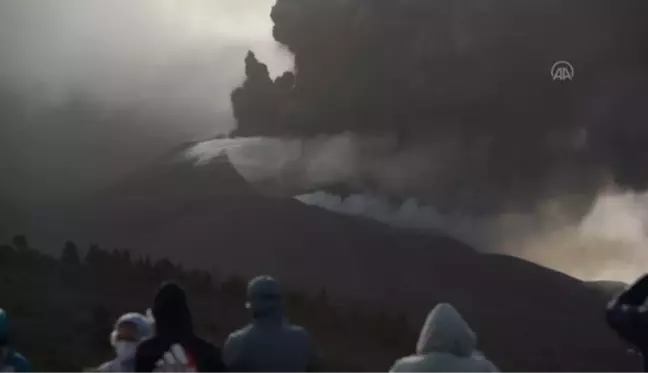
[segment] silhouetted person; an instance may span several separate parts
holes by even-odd
[[[299,372],[315,370],[316,366],[315,352],[309,335],[306,330],[298,326],[290,325],[285,318],[281,292],[279,284],[273,278],[266,276],[259,276],[249,282],[247,294],[248,300],[246,306],[252,312],[252,322],[245,327],[229,335],[223,348],[223,359],[229,371],[256,372],[265,371],[280,372]]]
[[[116,322],[113,330],[110,335],[110,342],[114,349],[116,358],[103,364],[96,370],[100,372],[134,372],[135,366],[135,357],[138,346],[144,340],[151,337],[153,333],[151,322],[146,316],[138,313],[128,313],[121,316]]]
[[[220,350],[211,344],[194,335],[191,315],[188,306],[185,292],[175,283],[165,283],[161,287],[155,297],[152,312],[154,319],[156,335],[140,344],[137,350],[135,362],[135,372],[159,372],[163,371],[176,372],[207,372],[224,371]]]
[[[476,335],[464,319],[452,305],[445,303],[440,303],[428,315],[421,332],[416,348],[416,354],[399,360],[391,368],[390,372],[498,372],[497,367],[476,350],[477,340]]]
[[[9,321],[7,312],[0,308],[0,372],[31,372],[31,366],[26,358],[9,346]]]
[[[648,275],[645,275],[608,304],[606,319],[609,325],[625,340],[637,348],[643,357],[644,371],[648,371]]]

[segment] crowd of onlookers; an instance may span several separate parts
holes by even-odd
[[[289,323],[284,311],[281,289],[277,281],[267,276],[259,276],[248,283],[246,306],[249,310],[252,320],[247,326],[230,334],[220,349],[195,335],[191,315],[184,290],[174,282],[164,283],[157,292],[152,306],[145,314],[127,313],[118,318],[109,337],[116,357],[90,370],[102,372],[154,372],[277,371],[292,372],[321,370],[318,355],[307,331],[303,328]],[[456,309],[451,304],[441,303],[432,309],[423,324],[414,354],[396,361],[389,371],[395,372],[495,372],[499,369],[477,349],[477,336]],[[644,370],[648,371],[648,276],[647,274],[609,303],[606,318],[611,328],[644,356]],[[9,314],[0,308],[0,372],[30,372],[31,366],[27,359],[11,347],[9,336]]]

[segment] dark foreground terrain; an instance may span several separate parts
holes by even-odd
[[[13,244],[0,246],[0,305],[10,313],[13,319],[15,343],[39,371],[73,371],[95,366],[112,355],[107,339],[113,322],[122,312],[143,311],[149,306],[156,287],[164,279],[174,279],[182,283],[188,291],[198,334],[218,344],[234,329],[246,323],[247,315],[244,308],[245,278],[225,277],[205,271],[188,270],[167,260],[151,261],[148,256],[135,258],[126,250],[107,250],[94,246],[82,251],[72,241],[65,244],[60,258],[46,255],[30,247],[26,240],[18,237]],[[560,277],[535,279],[524,274],[525,266],[514,259],[492,258],[489,271],[472,262],[469,270],[481,270],[483,281],[468,280],[463,270],[439,272],[440,265],[431,267],[438,280],[419,284],[431,295],[424,302],[412,303],[433,305],[436,301],[449,300],[458,306],[479,333],[483,350],[504,370],[533,371],[630,371],[639,368],[637,359],[625,352],[623,346],[605,327],[601,314],[605,299]],[[308,292],[288,287],[286,302],[291,320],[306,326],[312,333],[323,356],[326,370],[386,371],[395,359],[413,350],[422,318],[410,316],[405,312],[387,311],[368,302],[350,301],[324,289]],[[508,270],[508,286],[498,289],[493,287],[505,274]],[[403,310],[416,308],[401,303]]]
[[[189,295],[197,333],[220,346],[229,333],[247,322],[248,316],[244,307],[246,280],[238,277],[221,278],[208,272],[187,270],[166,260],[152,262],[148,257],[134,259],[128,251],[106,250],[94,246],[86,250],[79,250],[73,242],[66,243],[60,259],[40,253],[19,237],[12,245],[0,245],[0,306],[10,313],[13,326],[13,340],[17,348],[29,358],[37,371],[77,371],[96,366],[112,356],[108,338],[114,321],[122,313],[133,311],[144,312],[150,305],[157,286],[166,279],[173,279],[183,284]],[[415,342],[416,332],[404,314],[390,314],[359,304],[340,304],[324,290],[311,293],[287,291],[286,300],[289,314],[294,321],[306,326],[312,333],[322,354],[325,370],[386,370],[394,358],[407,352]]]
[[[266,197],[256,192],[232,167],[225,156],[207,165],[197,166],[185,159],[174,156],[144,169],[108,190],[87,210],[85,222],[94,242],[100,242],[109,247],[130,248],[138,255],[147,255],[157,259],[167,258],[185,266],[217,271],[224,276],[238,275],[248,277],[261,273],[273,275],[289,286],[305,293],[316,294],[323,288],[340,303],[360,304],[391,315],[405,314],[413,330],[399,335],[399,347],[371,350],[373,337],[368,337],[366,358],[358,351],[359,343],[347,344],[346,333],[366,335],[348,324],[344,333],[331,335],[334,348],[345,347],[329,355],[344,365],[348,362],[364,369],[385,370],[397,356],[413,349],[418,329],[429,309],[442,300],[451,302],[463,313],[479,335],[482,348],[505,370],[540,371],[614,371],[635,369],[635,359],[627,354],[624,346],[604,323],[604,308],[611,294],[566,275],[513,257],[483,254],[441,233],[435,235],[397,229],[358,217],[344,216],[303,204],[291,198]]]

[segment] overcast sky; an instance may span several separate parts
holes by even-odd
[[[102,99],[124,101],[157,97],[173,87],[174,98],[185,104],[194,105],[209,102],[212,108],[228,109],[230,88],[240,80],[242,69],[241,59],[245,49],[252,48],[267,62],[274,74],[290,68],[291,60],[274,42],[271,34],[272,24],[269,15],[273,0],[238,1],[234,0],[43,0],[3,0],[0,4],[0,71],[4,83],[16,88],[37,92],[51,99],[57,99],[75,89],[95,94]],[[163,85],[171,80],[171,87]]]
[[[0,132],[0,167],[6,178],[12,180],[14,187],[4,186],[4,191],[33,189],[29,198],[37,198],[45,183],[49,192],[98,179],[100,171],[122,170],[132,159],[135,163],[176,143],[231,130],[234,123],[230,116],[230,91],[243,80],[245,55],[250,48],[268,65],[274,76],[292,67],[292,57],[272,39],[272,22],[269,16],[274,0],[1,0],[0,5],[0,90],[20,95],[31,104],[25,115],[11,116],[11,120],[2,119]],[[66,112],[65,105],[71,100],[100,106],[102,113],[98,121],[93,110],[86,116]],[[0,103],[0,118],[17,107]],[[122,112],[127,108],[137,113],[137,121]]]

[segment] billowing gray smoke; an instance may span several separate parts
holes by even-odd
[[[533,212],[548,199],[569,197],[571,214],[577,219],[586,214],[600,189],[611,183],[642,191],[648,184],[643,165],[648,158],[648,133],[645,125],[648,96],[648,50],[641,41],[647,34],[648,5],[644,2],[634,0],[618,4],[605,0],[569,3],[502,0],[466,1],[396,1],[384,4],[368,0],[306,3],[289,0],[278,0],[272,12],[275,38],[295,54],[295,71],[273,79],[263,61],[253,54],[246,56],[246,81],[231,94],[237,124],[236,135],[312,139],[319,143],[324,135],[336,140],[352,132],[360,149],[352,154],[365,160],[354,163],[352,190],[419,197],[445,212],[460,209],[478,213],[504,211]],[[553,80],[549,70],[556,60],[569,60],[577,71],[573,81]],[[380,172],[366,171],[381,162]],[[339,24],[334,31],[327,24]],[[331,160],[342,158],[332,153]]]
[[[648,50],[644,41],[648,33],[648,2],[635,0],[620,3],[607,0],[577,1],[458,0],[381,2],[369,0],[346,2],[278,0],[272,12],[275,39],[295,54],[295,71],[273,80],[262,60],[251,53],[246,59],[246,81],[231,94],[238,136],[266,136],[289,139],[290,155],[269,158],[286,164],[274,178],[303,192],[319,189],[331,193],[368,193],[403,201],[413,196],[444,216],[472,216],[478,221],[520,220],[525,229],[517,225],[481,224],[488,240],[478,239],[481,247],[493,247],[513,254],[549,258],[569,257],[574,251],[535,246],[532,256],[528,252],[529,245],[516,237],[523,236],[535,242],[562,227],[578,227],[610,190],[632,190],[640,194],[648,185],[648,134],[646,120],[648,101]],[[568,60],[577,71],[573,80],[553,81],[549,69],[556,60]],[[599,266],[611,257],[588,252],[588,261],[579,267]],[[246,159],[250,173],[258,177],[259,165]]]
[[[587,280],[611,279],[630,281],[644,271],[648,263],[648,195],[624,191],[608,184],[582,211],[580,197],[564,194],[547,197],[532,210],[518,211],[486,211],[478,215],[474,211],[444,210],[414,195],[424,196],[425,192],[410,186],[419,186],[435,172],[440,185],[444,183],[444,164],[449,146],[438,145],[438,159],[425,158],[422,154],[431,154],[429,149],[413,149],[395,154],[393,141],[388,137],[369,137],[347,133],[334,136],[321,136],[307,140],[292,139],[246,138],[217,139],[200,143],[189,149],[187,155],[199,163],[208,162],[226,152],[237,170],[251,182],[285,194],[296,194],[299,201],[340,213],[361,216],[395,226],[411,228],[435,234],[440,231],[451,235],[484,252],[511,254],[537,262]],[[334,185],[341,185],[345,193],[341,195],[317,189],[332,190]],[[374,184],[373,192],[359,193],[369,184]]]
[[[76,201],[81,191],[99,187],[181,141],[236,130],[236,135],[248,137],[202,143],[190,151],[195,155],[216,154],[226,148],[239,171],[250,180],[287,195],[316,192],[376,195],[369,203],[384,207],[360,209],[362,214],[404,223],[402,214],[416,216],[416,226],[442,228],[485,250],[519,254],[588,278],[597,278],[610,259],[645,264],[638,248],[641,214],[631,213],[630,231],[616,229],[619,218],[601,225],[613,228],[632,249],[601,250],[589,241],[572,240],[593,214],[623,217],[625,213],[595,213],[601,204],[621,207],[613,211],[642,210],[643,206],[621,188],[643,189],[648,185],[645,167],[648,161],[646,41],[648,10],[645,0],[616,3],[610,0],[525,2],[513,0],[458,1],[326,1],[279,0],[269,19],[272,0],[138,0],[67,0],[63,1],[3,0],[0,6],[0,208],[15,208],[6,202],[30,201],[36,207],[66,198]],[[556,59],[570,59],[577,71],[573,82],[552,82],[548,70]],[[341,200],[317,197],[301,199],[335,209],[366,197]],[[570,260],[586,257],[585,264]]]
[[[307,204],[321,207],[335,212],[366,217],[394,226],[412,228],[433,233],[440,231],[451,235],[484,252],[511,254],[542,264],[586,280],[614,280],[631,282],[644,273],[648,265],[648,229],[648,195],[629,193],[607,193],[597,198],[591,211],[580,221],[568,220],[557,211],[549,209],[553,201],[547,201],[548,209],[531,214],[509,213],[481,216],[457,213],[445,214],[414,199],[409,199],[401,204],[394,204],[384,197],[356,194],[345,198],[321,191],[310,194],[299,195],[297,199]]]

